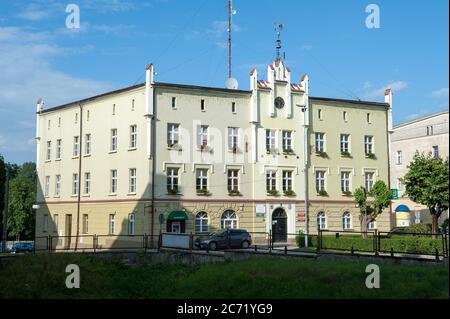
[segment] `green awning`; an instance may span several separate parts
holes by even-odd
[[[176,210],[174,211],[173,211],[168,215],[167,220],[187,220],[188,218],[186,213],[184,212],[186,211]]]

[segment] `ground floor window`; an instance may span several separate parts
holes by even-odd
[[[128,234],[131,235],[135,235],[135,215],[136,214],[132,213],[129,215],[128,222]]]
[[[109,217],[109,234],[114,234],[115,232],[115,214],[110,214]]]
[[[228,228],[232,229],[236,229],[237,227],[237,220],[235,212],[231,210],[227,210],[222,214],[221,221],[221,228],[224,229],[228,229]]]
[[[351,216],[349,212],[345,212],[343,215],[342,221],[343,223],[343,228],[344,230],[348,230],[351,229]]]
[[[327,229],[326,228],[326,216],[324,212],[319,212],[317,216],[317,226],[319,230]]]
[[[196,215],[195,222],[195,230],[197,233],[208,232],[208,216],[206,212],[200,212]]]

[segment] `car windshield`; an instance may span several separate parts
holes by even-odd
[[[212,232],[208,235],[211,236],[224,236],[228,233],[225,231],[214,231],[216,232]]]

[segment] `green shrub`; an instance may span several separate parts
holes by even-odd
[[[409,227],[405,229],[405,232],[411,233],[415,233],[428,234],[432,233],[432,225],[430,224],[426,224],[421,223],[417,224],[414,224]]]

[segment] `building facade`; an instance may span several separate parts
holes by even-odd
[[[250,72],[250,91],[155,82],[153,65],[147,65],[145,83],[52,108],[44,108],[40,99],[37,106],[37,165],[39,178],[36,219],[36,236],[61,236],[59,244],[71,245],[62,236],[121,235],[156,235],[162,232],[205,233],[227,228],[242,228],[252,232],[273,233],[276,241],[292,240],[298,232],[317,233],[317,228],[336,230],[359,230],[358,210],[350,196],[354,189],[362,185],[369,187],[377,180],[389,181],[388,146],[392,94],[387,94],[385,103],[309,97],[309,79],[305,74],[298,83],[291,82],[291,72],[282,60],[276,60],[267,67],[267,79],[259,80],[256,69]],[[390,212],[386,211],[379,216],[373,228],[389,230]]]
[[[408,165],[413,159],[416,152],[423,153],[430,153],[435,157],[447,158],[449,155],[449,115],[448,111],[445,111],[431,114],[409,121],[394,126],[391,143],[391,182],[392,188],[396,189],[398,194],[398,199],[393,201],[393,211],[397,211],[395,225],[399,227],[408,226],[414,223],[431,223],[431,217],[427,207],[411,201],[405,194],[405,187],[401,180],[408,171]],[[448,218],[448,211],[441,215],[441,219]]]

